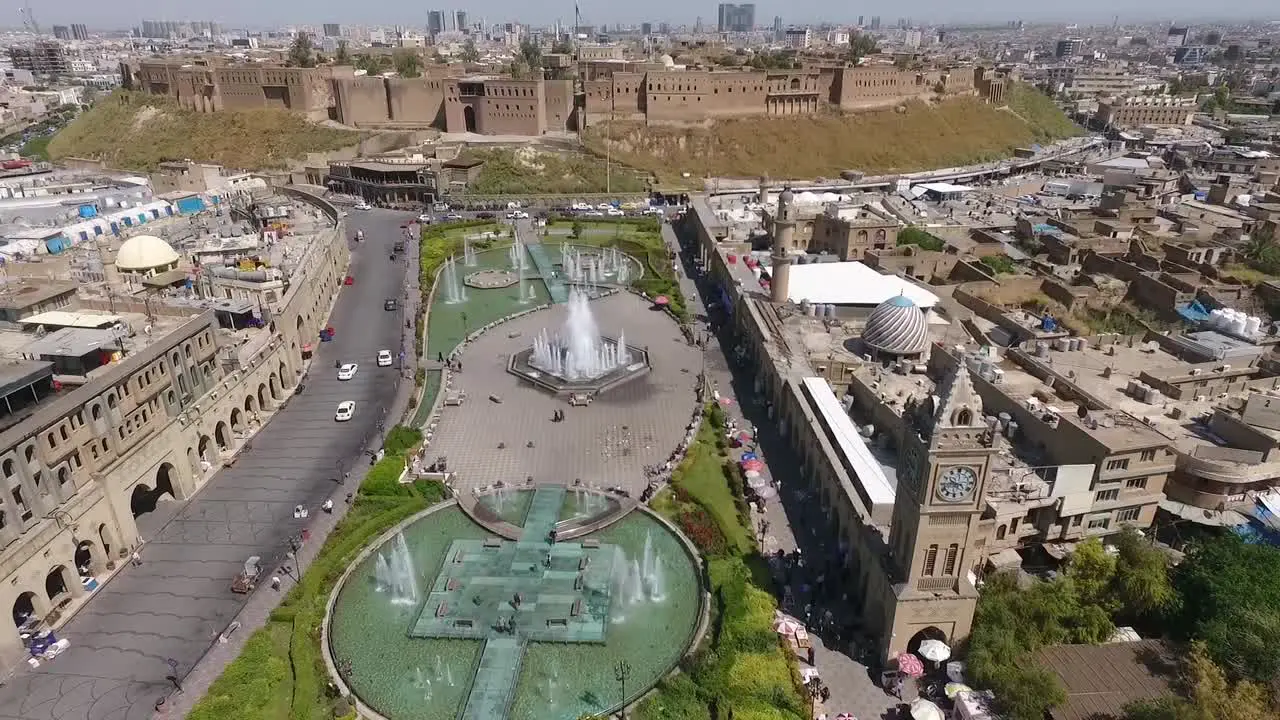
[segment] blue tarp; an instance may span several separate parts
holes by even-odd
[[[45,242],[47,250],[50,254],[58,254],[72,247],[72,242],[65,237],[60,235],[46,240]]]
[[[205,209],[205,205],[203,199],[198,196],[194,196],[179,199],[176,204],[179,212],[183,214],[189,214],[201,212]]]
[[[1210,312],[1200,301],[1196,300],[1177,310],[1178,314],[1186,321],[1193,324],[1197,324],[1208,320],[1210,316]]]

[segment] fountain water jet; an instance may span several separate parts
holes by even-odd
[[[417,605],[419,595],[413,561],[403,534],[398,533],[389,551],[378,555],[375,565],[375,578],[379,589],[390,594],[392,604],[403,605]]]
[[[458,304],[466,301],[467,297],[464,285],[459,281],[454,258],[452,256],[446,260],[441,273],[443,275],[445,300],[449,304]]]
[[[464,238],[463,255],[464,261],[464,265],[468,267],[473,267],[477,265],[477,254],[475,250],[471,245],[469,238]]]
[[[532,367],[562,379],[573,381],[596,379],[630,364],[631,359],[622,333],[616,342],[601,336],[586,294],[576,288],[569,291],[568,316],[561,332],[553,336],[544,329],[534,340],[532,353],[529,363]]]

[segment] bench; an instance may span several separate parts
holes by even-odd
[[[484,541],[484,548],[489,549],[496,548],[500,548],[502,545],[502,538],[489,538]]]
[[[579,575],[575,578],[574,585],[574,591],[581,591],[585,584],[585,580],[583,575]]]
[[[455,555],[453,559],[453,563],[462,563],[465,557],[465,553],[462,551],[458,551]]]
[[[573,604],[571,610],[571,617],[576,617],[582,614],[583,605],[583,601],[581,599],[577,599]]]
[[[454,626],[460,628],[468,628],[468,629],[473,627],[473,621],[470,619],[458,619],[454,621]]]
[[[564,618],[554,618],[552,619],[548,619],[546,622],[547,627],[568,627],[568,620]]]
[[[578,569],[581,571],[585,570],[588,566],[590,561],[590,557],[582,557],[580,560]]]
[[[448,607],[446,602],[441,602],[436,610],[435,615],[438,618],[442,617],[446,615],[448,611]]]
[[[449,578],[446,583],[446,591],[455,591],[459,589],[463,584],[456,578]]]
[[[600,545],[599,540],[595,539],[583,539],[580,544],[583,549],[599,549]]]

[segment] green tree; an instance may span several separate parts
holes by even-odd
[[[581,238],[583,231],[583,226],[581,222],[576,220],[572,223],[570,235],[573,238]]]
[[[1235,535],[1229,534],[1196,542],[1173,573],[1173,584],[1181,604],[1168,627],[1176,632],[1203,641],[1209,656],[1234,678],[1244,678],[1267,684],[1280,674],[1280,572],[1280,549],[1266,545],[1246,543]]]
[[[1113,590],[1116,599],[1126,615],[1137,617],[1149,616],[1169,610],[1177,600],[1170,576],[1168,558],[1159,548],[1134,529],[1127,527],[1113,539],[1117,550]]]
[[[520,44],[518,57],[531,69],[542,67],[542,53],[541,46],[537,43],[529,39],[525,39]]]
[[[335,64],[340,65],[350,65],[352,62],[352,58],[349,51],[349,46],[347,40],[341,40],[338,44],[334,59]]]
[[[300,32],[295,38],[289,49],[286,58],[286,65],[290,67],[304,67],[309,68],[315,66],[314,49],[309,34]]]
[[[1073,582],[1082,602],[1094,604],[1109,609],[1113,602],[1111,587],[1116,575],[1117,559],[1107,552],[1101,541],[1096,537],[1087,539],[1077,545],[1068,562],[1065,575]]]
[[[480,57],[474,38],[468,37],[463,46],[459,55],[460,59],[466,63],[477,63]]]
[[[864,57],[880,52],[875,38],[868,34],[861,33],[857,33],[851,36],[849,46],[844,55],[845,59],[850,63],[857,64]]]
[[[414,78],[421,77],[422,59],[415,51],[408,49],[398,49],[393,53],[392,60],[392,64],[397,74],[405,78]]]
[[[1133,703],[1125,707],[1125,720],[1264,720],[1275,717],[1276,710],[1264,686],[1250,681],[1231,683],[1223,670],[1213,662],[1204,646],[1194,642],[1190,653],[1184,661],[1181,682],[1182,696],[1168,696],[1154,700]]]

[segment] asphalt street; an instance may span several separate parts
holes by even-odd
[[[402,297],[407,263],[389,261],[393,242],[412,214],[375,210],[352,213],[347,220],[348,236],[363,228],[366,240],[354,246],[350,272],[356,283],[342,288],[329,323],[336,331],[333,342],[318,343],[303,392],[294,396],[251,441],[234,466],[217,472],[190,502],[157,509],[172,516],[166,523],[145,523],[141,566],[126,568],[101,589],[58,634],[71,642],[69,650],[36,670],[22,669],[0,688],[0,718],[7,720],[141,720],[152,717],[156,700],[173,688],[165,676],[183,677],[242,608],[248,596],[233,594],[229,586],[248,556],[260,555],[269,570],[276,567],[307,521],[293,518],[294,507],[301,504],[316,512],[326,498],[339,491],[334,481],[379,439],[377,424],[394,400],[401,373],[395,368],[377,368],[375,358],[381,348],[397,353],[405,325],[403,311],[384,311],[384,300]],[[349,423],[334,422],[336,406],[347,399],[357,402],[355,416]],[[335,363],[356,362],[360,367],[354,380],[338,381]]]

